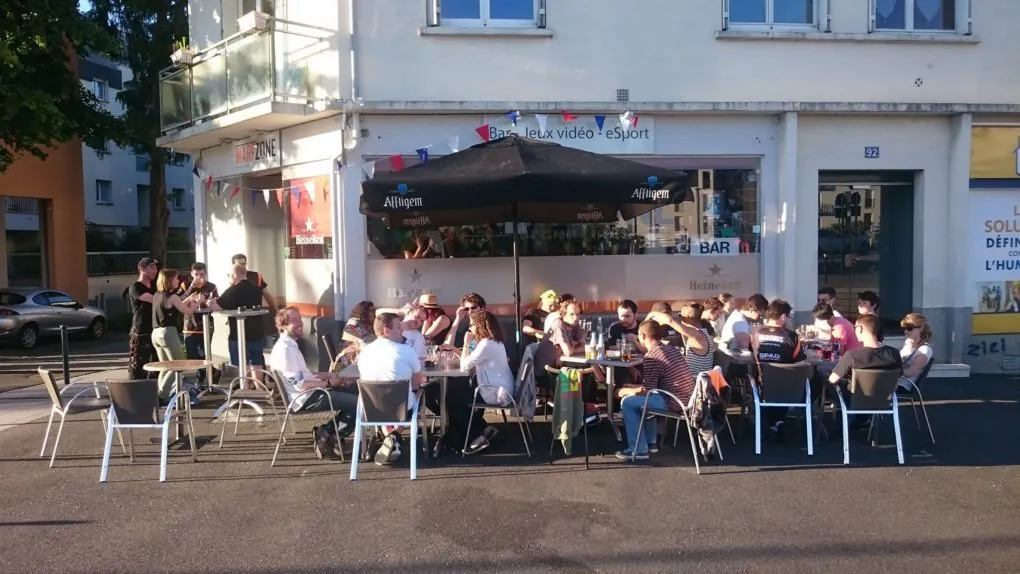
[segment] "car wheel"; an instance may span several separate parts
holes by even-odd
[[[97,318],[90,324],[89,329],[89,335],[94,339],[100,339],[104,337],[105,333],[105,322],[102,318]]]
[[[18,338],[20,344],[23,349],[31,349],[36,346],[38,339],[38,329],[34,324],[29,324],[22,328]]]

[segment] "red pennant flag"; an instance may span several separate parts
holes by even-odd
[[[564,122],[569,123],[577,119],[579,117],[575,115],[568,112],[562,112],[561,116]]]
[[[241,189],[240,186],[235,186],[229,197],[230,200],[233,200],[237,194],[239,194]]]
[[[401,171],[404,166],[404,161],[401,155],[394,155],[389,158],[390,164],[394,171]]]
[[[277,199],[280,206],[283,207],[284,203],[284,198],[285,190],[282,188],[278,188],[275,190]]]
[[[206,190],[207,192],[211,190],[212,189],[213,179],[211,175],[207,177],[206,184]]]
[[[476,133],[481,137],[484,142],[489,142],[491,138],[490,134],[489,123],[479,127],[475,129]]]
[[[632,119],[631,122],[631,127],[633,128],[637,128],[639,120],[639,116],[635,114]]]

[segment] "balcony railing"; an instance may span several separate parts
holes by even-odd
[[[191,65],[185,68],[170,68],[161,73],[160,86],[161,127],[164,132],[194,124],[256,104],[272,101],[328,106],[340,99],[340,54],[336,31],[277,19],[270,19],[267,30],[235,34],[196,55]]]
[[[10,196],[0,198],[4,213],[13,214],[38,215],[39,211],[39,200],[35,198],[17,197],[11,197]]]

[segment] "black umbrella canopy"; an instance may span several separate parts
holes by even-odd
[[[427,221],[432,225],[509,221],[515,218],[520,221],[567,223],[572,222],[590,223],[617,221],[617,212],[627,220],[664,205],[693,199],[686,174],[512,134],[397,172],[386,173],[362,183],[361,212],[385,218],[395,226],[405,226],[415,221]]]

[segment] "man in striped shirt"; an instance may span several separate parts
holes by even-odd
[[[647,393],[655,388],[671,393],[686,406],[695,388],[695,379],[682,352],[677,347],[663,344],[661,327],[654,321],[645,320],[639,327],[638,336],[640,344],[648,350],[644,357],[640,383],[621,386],[618,392],[620,399],[620,410],[623,417],[628,443],[628,449],[616,453],[617,458],[630,460],[633,451],[636,460],[647,460],[650,452],[657,452],[658,427],[656,421],[647,421],[644,425],[640,424]],[[667,410],[678,413],[683,411],[679,404],[662,394],[657,393],[647,397],[649,410]],[[639,426],[642,427],[641,436],[637,436]]]

